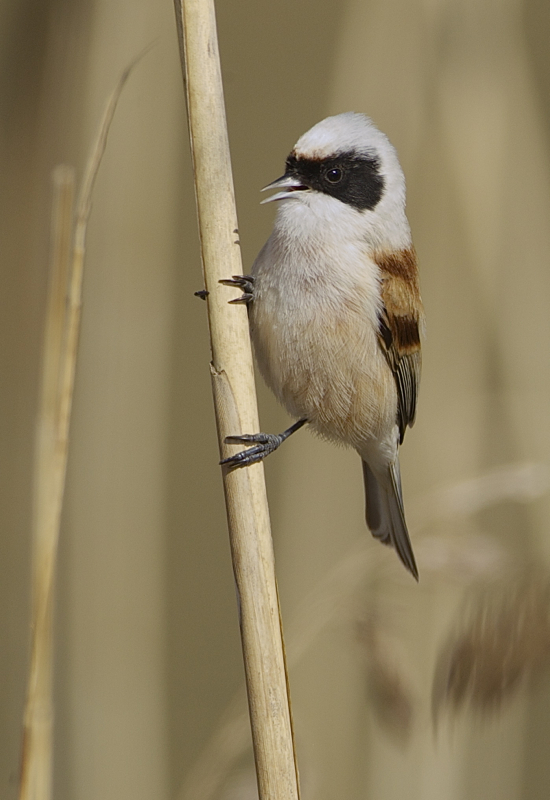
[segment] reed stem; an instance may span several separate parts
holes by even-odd
[[[243,306],[229,305],[228,301],[237,296],[235,289],[220,285],[220,280],[242,273],[242,269],[213,0],[174,0],[186,90],[205,287],[209,293],[207,298],[212,352],[211,373],[221,456],[226,457],[239,448],[224,443],[225,436],[258,431],[259,427],[247,314]],[[268,507],[262,463],[223,473],[224,486],[234,573],[238,590],[242,642],[253,743],[260,800],[298,800],[299,792],[282,632],[280,620]]]
[[[75,377],[82,302],[82,288],[86,234],[93,188],[120,93],[135,63],[137,59],[123,73],[107,104],[85,171],[76,211],[73,218],[75,182],[73,169],[62,165],[53,172],[54,191],[50,269],[42,367],[42,381],[37,426],[33,514],[32,636],[30,668],[24,719],[22,759],[19,800],[51,800],[53,765],[53,615],[55,588],[55,575],[68,456],[70,421]]]

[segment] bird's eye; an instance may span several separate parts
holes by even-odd
[[[333,184],[339,183],[343,176],[343,171],[339,168],[334,168],[327,171],[326,176],[327,181]]]

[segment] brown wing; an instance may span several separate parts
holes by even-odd
[[[413,249],[387,255],[381,255],[375,259],[381,269],[382,277],[381,293],[383,306],[380,314],[379,333],[380,344],[395,378],[398,396],[398,424],[402,443],[406,428],[414,423],[421,368],[421,346],[420,337],[424,319],[418,284],[416,261]]]

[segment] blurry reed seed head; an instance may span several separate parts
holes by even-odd
[[[482,714],[496,712],[521,686],[538,678],[550,668],[550,577],[542,576],[532,568],[536,578],[523,576],[510,585],[510,581],[500,583],[477,597],[468,610],[463,610],[454,630],[439,656],[434,676],[432,700],[432,712],[435,725],[444,709],[455,714],[467,707]]]
[[[357,625],[358,641],[363,645],[366,658],[366,685],[373,713],[380,725],[392,739],[396,743],[402,746],[406,745],[410,738],[415,714],[415,700],[402,666],[406,661],[397,657],[386,639],[381,623],[373,617]]]

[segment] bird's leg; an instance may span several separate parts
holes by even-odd
[[[291,435],[307,423],[308,419],[301,419],[280,434],[269,434],[263,433],[229,436],[225,438],[225,443],[232,444],[250,444],[254,446],[235,454],[220,461],[220,464],[232,468],[247,466],[260,461],[275,450]]]
[[[237,287],[243,289],[243,294],[241,297],[228,301],[232,304],[239,304],[243,303],[247,305],[254,299],[254,277],[250,275],[245,275],[241,276],[237,275],[229,279],[220,280],[219,282],[224,285]]]

